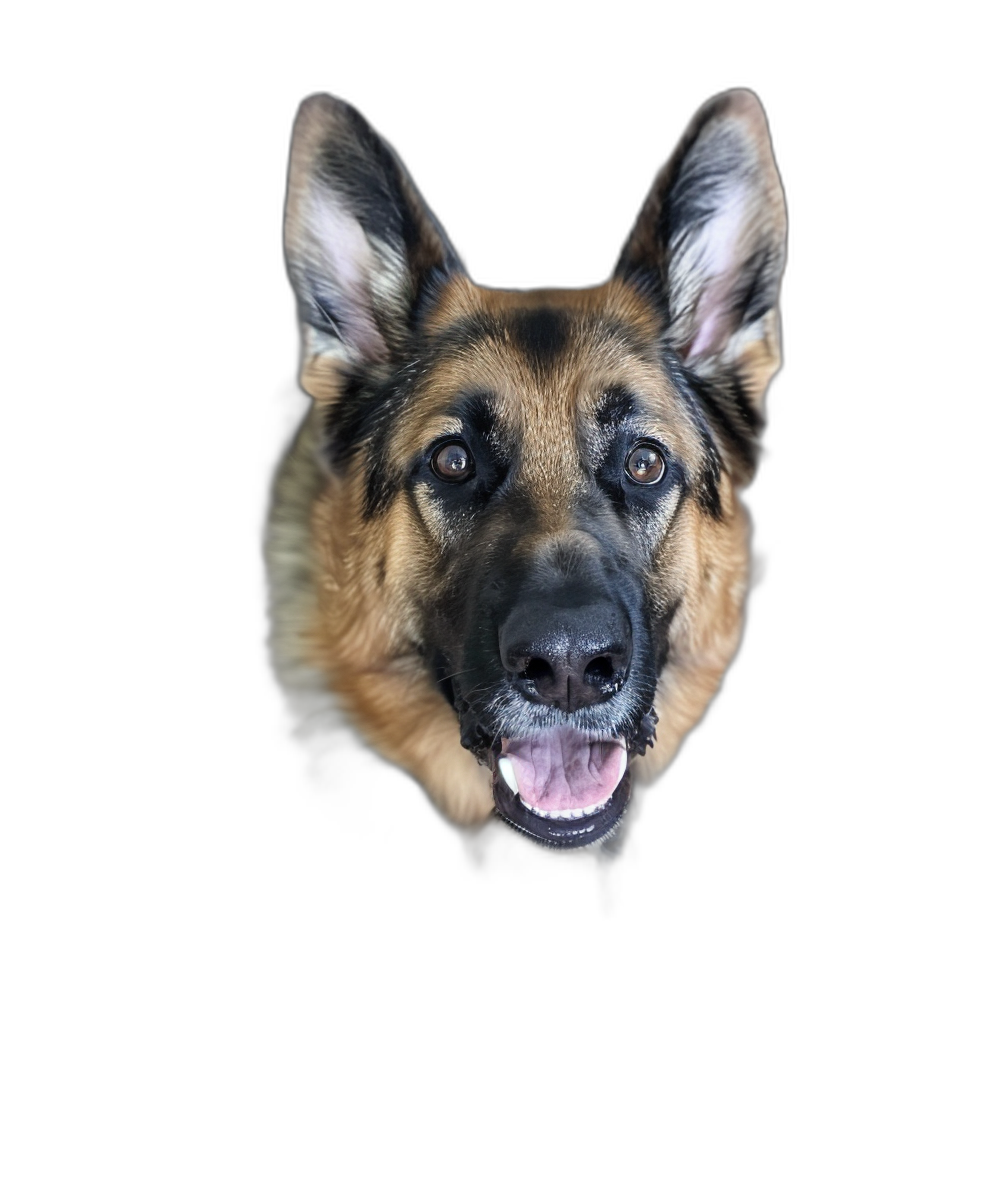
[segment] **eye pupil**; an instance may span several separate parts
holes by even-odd
[[[638,444],[630,452],[626,461],[626,470],[629,477],[638,484],[656,484],[664,476],[665,466],[664,461],[657,449],[647,444]]]
[[[437,450],[432,459],[432,466],[436,474],[444,480],[449,481],[459,481],[469,476],[473,468],[472,459],[464,444],[456,441],[447,443]]]

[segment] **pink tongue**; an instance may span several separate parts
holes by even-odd
[[[581,808],[587,809],[605,802],[612,794],[620,779],[625,748],[622,741],[593,740],[571,728],[558,727],[518,740],[502,740],[502,750],[512,761],[518,782],[520,797],[528,804],[545,811]]]

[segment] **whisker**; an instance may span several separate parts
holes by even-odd
[[[456,677],[460,677],[466,674],[471,673],[478,669],[475,667],[453,672],[435,680],[438,682],[444,682]]]

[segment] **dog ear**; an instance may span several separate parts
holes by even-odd
[[[395,153],[351,105],[321,93],[303,101],[293,129],[286,205],[284,238],[288,272],[296,295],[303,336],[302,385],[308,393],[325,402],[337,398],[349,376],[393,362],[409,335],[412,318],[425,293],[462,264]]]
[[[784,197],[771,146],[767,123],[760,101],[748,90],[733,90],[713,98],[699,110],[670,160],[658,175],[617,264],[616,275],[659,293],[669,312],[668,341],[701,398],[734,476],[746,480],[754,467],[765,389],[780,363],[777,303],[786,250],[786,215]]]

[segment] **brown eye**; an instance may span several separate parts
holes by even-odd
[[[645,442],[640,442],[634,446],[627,457],[625,467],[628,476],[636,483],[646,485],[653,485],[660,481],[665,471],[665,464],[663,458],[656,448]]]
[[[443,480],[451,482],[459,482],[468,478],[474,470],[474,462],[467,448],[460,441],[452,441],[443,445],[434,453],[431,463],[435,474]]]

